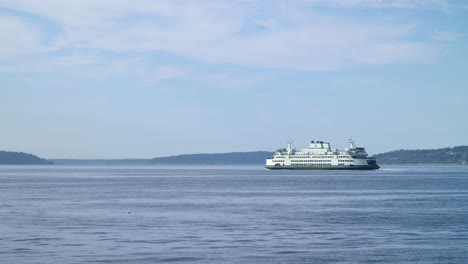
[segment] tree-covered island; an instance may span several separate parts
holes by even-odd
[[[53,164],[53,162],[38,157],[32,154],[22,152],[0,151],[0,165],[40,165]]]

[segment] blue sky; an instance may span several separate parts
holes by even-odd
[[[334,147],[343,148],[351,136],[372,154],[402,148],[432,148],[468,144],[468,3],[464,1],[434,0],[382,0],[200,1],[93,1],[89,0],[51,1],[0,0],[0,149],[30,152],[48,158],[146,158],[187,153],[207,153],[260,150],[274,150],[293,138],[296,148],[303,148],[309,140],[330,141]]]

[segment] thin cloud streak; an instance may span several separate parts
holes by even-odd
[[[55,61],[52,52],[70,49],[79,50],[91,50],[124,54],[151,52],[165,52],[204,62],[254,67],[320,71],[337,69],[355,64],[425,63],[435,56],[437,49],[432,43],[420,41],[409,41],[415,29],[410,23],[391,21],[391,17],[384,21],[371,21],[352,19],[346,19],[332,15],[319,15],[302,10],[301,5],[293,6],[286,9],[279,8],[284,2],[272,7],[256,6],[251,2],[205,2],[143,1],[136,4],[125,1],[70,1],[64,2],[47,0],[39,2],[31,1],[10,1],[6,6],[52,19],[62,26],[64,32],[43,49],[49,50],[50,61]],[[298,1],[316,6],[324,5],[382,7],[402,6],[417,8],[424,6],[444,6],[445,1],[312,1]],[[41,45],[37,39],[20,40],[16,50],[10,51],[11,54],[21,54],[24,50],[35,53]],[[251,21],[248,19],[263,9],[280,10],[264,20]],[[261,31],[248,34],[243,33],[243,28],[260,27]],[[25,32],[33,32],[38,30],[32,24],[17,30]],[[10,44],[10,49],[16,47]]]
[[[348,7],[371,8],[377,8],[384,9],[382,8],[405,9],[439,9],[443,11],[448,11],[454,8],[448,1],[444,0],[295,0],[295,2],[316,6],[318,5],[336,7]]]

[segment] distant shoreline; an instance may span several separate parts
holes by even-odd
[[[227,153],[191,154],[187,154],[149,159],[135,159],[131,158],[123,159],[44,159],[28,153],[18,152],[0,151],[0,165],[49,165],[53,164],[58,165],[156,165],[264,165],[266,157],[274,155],[275,153],[268,151],[233,152]],[[459,146],[437,149],[413,150],[397,150],[374,155],[379,165],[468,165],[468,146]]]

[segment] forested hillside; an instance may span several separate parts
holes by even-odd
[[[456,146],[458,147],[453,147],[438,149],[410,150],[397,150],[375,155],[379,164],[468,164],[468,146]]]
[[[0,165],[14,165],[29,164],[33,165],[46,164],[52,164],[52,162],[46,160],[38,157],[34,155],[27,153],[20,152],[0,151]]]

